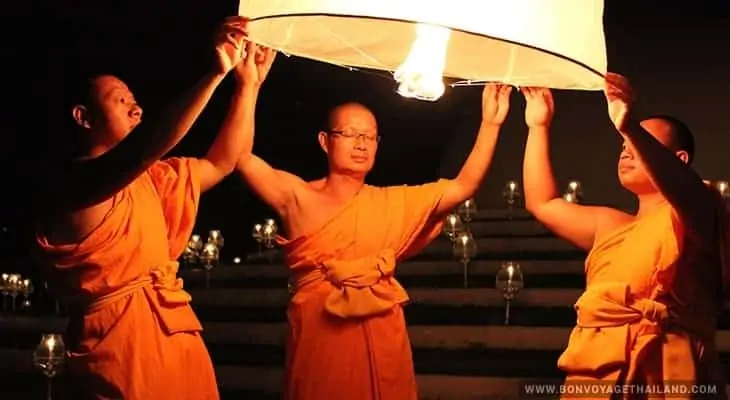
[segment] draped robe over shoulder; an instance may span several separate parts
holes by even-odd
[[[417,392],[410,347],[402,307],[409,300],[406,292],[394,278],[396,263],[419,251],[439,234],[442,224],[433,215],[448,181],[442,180],[435,183],[418,186],[401,186],[381,188],[366,186],[332,218],[316,230],[291,240],[278,239],[283,246],[295,293],[291,300],[288,312],[289,332],[287,351],[287,399],[294,400],[346,399],[351,400],[417,400]]]
[[[69,360],[69,370],[80,399],[93,398],[136,400],[218,399],[218,394],[212,364],[200,334],[202,328],[190,306],[190,297],[182,288],[182,280],[177,277],[177,259],[184,249],[193,229],[200,195],[198,160],[189,158],[172,158],[157,162],[128,186],[114,195],[112,207],[100,225],[78,243],[57,245],[50,243],[39,228],[36,239],[47,265],[44,272],[51,288],[77,312],[72,316],[66,337]]]
[[[603,238],[593,247],[586,261],[587,288],[575,305],[578,318],[567,348],[558,361],[558,366],[567,373],[567,383],[574,389],[604,390],[611,384],[648,384],[647,389],[660,388],[652,385],[665,384],[673,390],[691,390],[694,384],[706,385],[703,390],[715,390],[718,396],[701,398],[725,399],[725,381],[715,344],[717,318],[723,307],[723,280],[727,277],[728,260],[727,209],[718,201],[716,216],[717,243],[710,249],[700,249],[668,203]],[[679,395],[675,393],[665,398],[694,399],[691,394]],[[610,393],[594,393],[596,399],[610,399]],[[645,395],[633,394],[618,398],[644,399]],[[655,392],[650,398],[661,399],[666,397]],[[601,379],[600,385],[589,385]]]

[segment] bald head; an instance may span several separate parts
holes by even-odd
[[[672,151],[685,151],[688,156],[687,164],[691,164],[694,158],[695,145],[693,134],[685,123],[674,117],[666,115],[655,115],[642,120],[641,125]]]
[[[327,130],[340,130],[347,127],[342,125],[371,125],[375,127],[377,126],[376,118],[372,112],[365,106],[359,103],[353,102],[349,102],[338,105],[329,111],[327,122]]]

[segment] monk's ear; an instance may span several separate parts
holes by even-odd
[[[89,115],[88,111],[86,107],[81,105],[75,105],[72,110],[72,116],[75,121],[79,126],[89,129],[90,127],[90,122]]]
[[[326,132],[320,131],[318,135],[318,140],[321,148],[327,155],[328,151],[328,136]]]
[[[689,155],[686,151],[682,150],[680,150],[675,153],[679,159],[680,158],[685,164],[688,164],[689,162]]]

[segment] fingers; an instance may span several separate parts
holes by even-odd
[[[622,97],[628,99],[633,99],[635,95],[633,89],[629,80],[625,77],[621,75],[615,73],[607,72],[605,79],[605,91],[607,96],[614,97]]]
[[[258,47],[255,43],[248,41],[247,40],[245,44],[246,50],[245,58],[244,60],[245,64],[249,65],[249,66],[257,64],[256,63],[258,49],[259,51]]]
[[[219,42],[227,42],[235,46],[236,49],[240,49],[243,45],[242,41],[247,37],[247,32],[246,28],[247,22],[247,18],[239,16],[231,16],[233,17],[228,17],[218,30],[217,38]]]
[[[233,16],[225,19],[225,21],[219,29],[224,30],[236,29],[245,30],[247,26],[248,20],[247,18],[239,16]]]
[[[220,45],[221,44],[229,44],[233,46],[236,50],[242,50],[246,38],[246,34],[245,30],[237,28],[232,28],[230,29],[226,29],[219,32],[216,38],[216,42]]]
[[[248,17],[241,16],[235,15],[237,16],[230,16],[225,18],[224,23],[227,24],[241,24],[245,25],[248,21]]]
[[[513,89],[513,86],[507,84],[497,83],[486,83],[484,87],[483,94],[484,97],[506,96],[510,95]]]
[[[264,63],[268,65],[271,65],[274,61],[276,57],[277,52],[276,51],[272,49],[267,47],[266,49],[265,47],[265,54],[264,52],[265,58]]]
[[[538,87],[520,87],[520,91],[527,100],[534,99],[540,97],[547,99],[552,99],[552,93],[550,89]]]

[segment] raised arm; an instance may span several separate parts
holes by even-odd
[[[255,110],[260,88],[269,72],[275,57],[275,52],[270,49],[261,47],[247,41],[245,59],[235,66],[236,88],[229,111],[222,125],[219,133],[205,157],[201,160],[200,177],[201,191],[205,191],[214,186],[233,171],[242,153],[251,153],[252,149],[255,120]]]
[[[693,169],[688,164],[688,154],[683,151],[673,151],[645,129],[631,111],[635,99],[635,95],[627,79],[619,75],[608,73],[606,93],[610,116],[617,129],[634,148],[656,187],[673,207],[678,216],[693,237],[700,245],[712,246],[717,235],[716,228],[717,215],[716,196]]]
[[[549,152],[549,132],[554,112],[554,101],[550,90],[539,88],[522,88],[522,92],[526,100],[525,119],[529,128],[523,163],[523,182],[526,208],[541,223],[558,236],[587,251],[593,246],[597,232],[603,223],[619,212],[606,207],[585,206],[565,201],[557,190],[552,170]]]
[[[208,73],[174,105],[169,108],[161,120],[150,129],[135,129],[117,145],[98,157],[73,161],[67,167],[51,172],[45,185],[47,194],[54,198],[54,206],[69,210],[80,210],[102,202],[129,184],[175,146],[189,130],[206,105],[215,90],[227,73],[241,58],[245,21],[239,18],[233,18],[226,21],[216,36],[215,48],[216,52],[216,66]]]
[[[436,211],[436,218],[448,212],[464,201],[473,196],[481,184],[491,163],[501,126],[505,119],[509,109],[510,95],[512,90],[512,86],[497,84],[487,84],[484,89],[482,97],[482,120],[476,140],[472,150],[456,178],[450,180],[445,189]]]
[[[279,216],[285,216],[289,207],[294,199],[294,194],[298,189],[305,186],[306,182],[299,177],[290,173],[275,168],[265,161],[252,153],[248,153],[241,156],[236,167],[236,171],[258,197],[269,206],[276,211]]]

